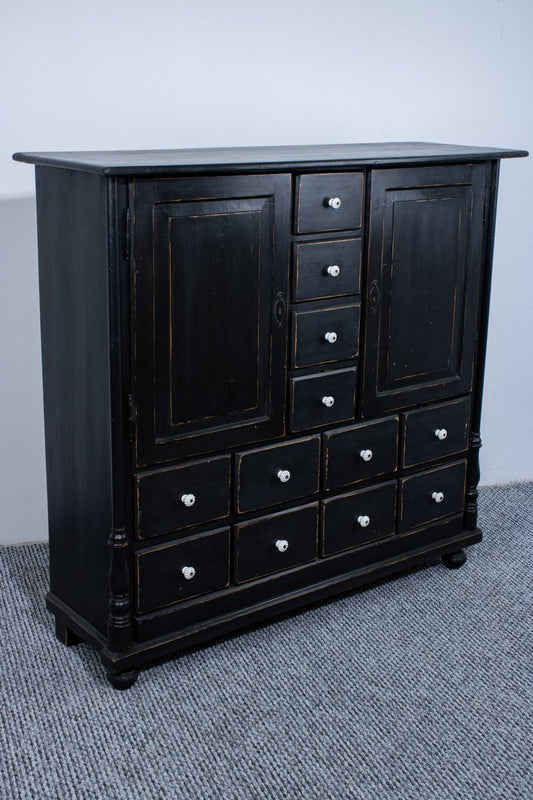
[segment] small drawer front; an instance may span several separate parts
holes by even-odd
[[[193,462],[180,466],[143,472],[135,475],[136,519],[136,535],[139,540],[164,534],[179,529],[227,517],[230,511],[230,455]]]
[[[328,173],[304,175],[297,177],[295,233],[307,233],[357,229],[362,226],[363,212],[363,173]]]
[[[323,501],[323,532],[322,555],[327,556],[341,551],[358,547],[370,542],[391,536],[395,531],[397,481],[391,481],[383,484],[336,497]]]
[[[454,454],[466,451],[468,447],[468,442],[470,411],[470,397],[460,399],[408,412],[403,415],[403,442],[402,465],[406,467],[413,466]]]
[[[298,301],[327,298],[360,293],[361,255],[361,238],[353,238],[334,241],[299,243],[295,245],[293,299]]]
[[[328,490],[375,477],[395,473],[397,469],[397,464],[399,437],[399,418],[397,415],[373,422],[360,424],[328,431],[323,434],[323,486]]]
[[[318,543],[318,529],[319,511],[318,502],[293,510],[275,514],[256,520],[235,525],[235,582],[241,583],[304,564],[317,559]]]
[[[400,481],[400,507],[398,531],[403,532],[450,515],[462,512],[464,508],[466,472],[466,461],[459,461],[447,466],[406,477]]]
[[[293,364],[295,368],[355,358],[358,354],[360,309],[359,303],[341,306],[319,309],[293,311]]]
[[[319,487],[319,462],[320,436],[314,436],[277,445],[260,448],[236,454],[237,495],[236,499],[237,513],[243,513],[317,494]]]
[[[356,369],[350,369],[331,371],[317,375],[304,376],[291,379],[291,406],[290,425],[293,432],[327,425],[354,419],[355,409]]]
[[[230,528],[224,528],[175,543],[162,545],[138,551],[135,556],[136,568],[136,604],[137,612],[144,613],[203,594],[220,590],[229,585],[229,548]]]

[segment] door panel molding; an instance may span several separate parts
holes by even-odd
[[[137,180],[132,183],[134,212],[132,297],[134,397],[137,410],[134,448],[137,467],[284,436],[285,431],[286,357],[287,324],[274,318],[274,304],[287,296],[289,263],[290,175],[266,175],[164,180]]]
[[[371,177],[369,253],[365,323],[367,344],[363,372],[362,413],[365,418],[387,411],[468,392],[472,384],[479,282],[482,265],[483,213],[485,195],[485,166],[481,164],[449,167],[432,167],[374,170]]]

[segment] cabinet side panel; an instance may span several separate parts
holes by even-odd
[[[109,566],[107,540],[112,523],[111,466],[107,235],[105,177],[63,169],[36,167],[41,324],[50,554],[50,590],[104,634],[106,629]]]

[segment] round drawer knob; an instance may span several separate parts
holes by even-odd
[[[195,495],[191,493],[187,494],[183,494],[180,499],[182,500],[181,501],[186,507],[190,507],[194,505],[196,501]]]
[[[337,265],[329,265],[326,270],[327,274],[333,277],[337,277],[340,273],[340,267]]]
[[[446,428],[441,428],[443,429],[436,429],[434,432],[435,437],[441,441],[446,439],[448,434]]]
[[[321,401],[323,405],[329,408],[333,406],[335,401],[333,396],[324,396]]]
[[[342,203],[341,198],[337,197],[331,197],[333,198],[329,198],[327,202],[328,206],[335,210],[339,209],[340,208]]]
[[[278,478],[282,483],[286,483],[290,480],[291,474],[289,470],[280,469],[277,473]]]
[[[330,343],[334,343],[336,342],[338,337],[336,332],[332,331],[331,332],[327,332],[324,334],[324,338],[326,342]]]
[[[275,542],[276,549],[280,552],[286,552],[289,546],[289,542],[285,539],[280,539]]]
[[[194,567],[190,566],[184,566],[181,571],[183,575],[186,580],[190,580],[194,578],[196,573],[196,571]]]
[[[369,516],[365,515],[362,515],[358,516],[357,521],[360,526],[364,528],[368,527],[370,523],[370,519]]]
[[[444,495],[443,492],[438,491],[434,492],[433,492],[431,496],[433,500],[437,503],[441,503],[444,499]]]
[[[360,452],[360,456],[365,462],[369,462],[372,458],[373,457],[373,453],[371,449],[366,449],[361,451]]]

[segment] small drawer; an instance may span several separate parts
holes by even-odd
[[[463,511],[465,499],[466,461],[460,461],[449,465],[407,477],[400,480],[400,506],[398,531],[403,532]]]
[[[327,298],[360,293],[361,255],[361,238],[349,238],[332,241],[299,243],[294,246],[294,267],[293,300],[298,301]]]
[[[295,233],[299,234],[343,230],[354,230],[362,227],[363,213],[363,173],[332,173],[301,175],[296,179],[296,206]]]
[[[135,491],[135,521],[136,537],[140,540],[160,535],[184,528],[227,517],[230,512],[230,455],[192,462],[180,466],[142,472],[134,475]]]
[[[323,434],[323,485],[326,490],[332,489],[383,475],[396,473],[399,441],[399,419],[397,415],[375,421],[328,431]]]
[[[203,594],[220,590],[229,585],[229,548],[230,528],[224,528],[191,538],[140,550],[135,553],[136,591],[136,610],[140,613],[144,613]]]
[[[343,360],[353,359],[358,355],[360,308],[359,304],[346,305],[319,309],[298,310],[293,312],[293,346],[292,365],[296,368]]]
[[[356,368],[332,371],[315,375],[292,378],[290,389],[291,397],[290,426],[292,431],[298,431],[328,425],[353,419],[355,412]]]
[[[317,558],[319,509],[318,502],[292,510],[235,525],[235,582],[242,583],[307,563]]]
[[[327,556],[339,552],[361,546],[367,543],[393,535],[395,531],[397,481],[391,481],[380,485],[342,495],[323,501],[323,528],[322,555]]]
[[[237,513],[243,513],[317,494],[319,487],[319,462],[320,436],[314,436],[281,444],[256,449],[236,454],[236,503]]]
[[[468,445],[469,422],[470,416],[470,397],[465,397],[460,399],[416,410],[403,414],[403,441],[402,466],[408,467],[439,459],[446,456],[467,451]]]

